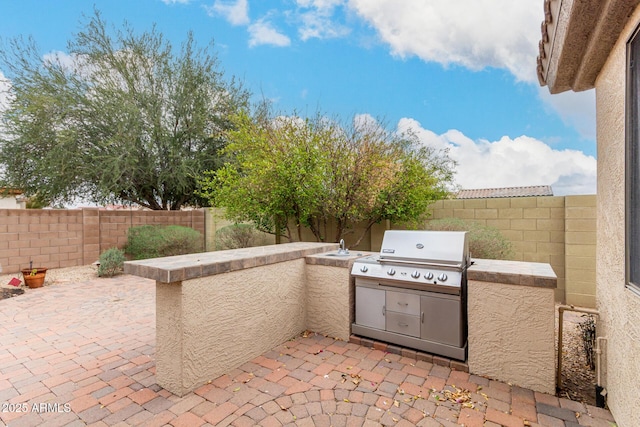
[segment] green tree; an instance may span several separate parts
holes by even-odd
[[[289,240],[300,240],[302,227],[308,227],[319,241],[336,241],[354,231],[354,225],[364,223],[365,231],[356,238],[356,246],[374,224],[387,219],[399,222],[416,222],[422,218],[431,202],[447,195],[446,186],[451,182],[453,164],[446,154],[420,145],[415,135],[389,131],[378,121],[360,116],[346,124],[318,113],[315,117],[303,119],[295,115],[274,117],[269,111],[262,110],[254,118],[244,114],[237,115],[235,128],[228,133],[230,142],[225,151],[231,161],[219,170],[209,173],[203,181],[203,193],[216,206],[225,207],[229,218],[238,221],[253,221],[261,230],[273,233],[280,229]],[[335,226],[335,235],[327,236],[330,225]]]
[[[205,170],[216,170],[225,162],[220,153],[226,143],[225,134],[232,124],[229,117],[248,104],[248,93],[234,79],[226,80],[212,51],[213,44],[199,49],[190,33],[177,53],[154,27],[139,34],[126,24],[120,29],[107,26],[97,11],[67,45],[68,54],[41,55],[32,39],[12,39],[0,51],[0,65],[11,84],[8,108],[3,116],[3,131],[0,135],[0,165],[2,185],[23,189],[26,194],[57,203],[68,202],[80,197],[98,202],[127,201],[155,210],[178,209],[185,205],[197,205],[205,202],[196,195],[197,179]]]

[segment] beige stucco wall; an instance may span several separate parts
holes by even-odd
[[[305,259],[301,259],[261,266],[175,283],[157,283],[157,339],[156,364],[158,383],[165,388],[179,395],[185,394],[206,381],[227,373],[243,363],[279,345],[304,330],[306,318]]]
[[[320,265],[307,265],[307,329],[348,342],[350,335],[351,324],[353,320],[354,294],[352,281],[349,268]]]
[[[596,82],[598,162],[597,229],[596,272],[596,284],[597,306],[601,314],[597,334],[608,337],[604,355],[605,365],[604,385],[608,391],[607,403],[619,427],[631,427],[640,426],[640,415],[638,394],[640,381],[640,297],[625,287],[625,101],[626,42],[640,21],[640,7],[634,13],[621,35]]]
[[[23,201],[18,201],[18,199],[14,196],[10,196],[4,197],[0,196],[0,209],[24,209],[26,205],[26,203],[21,199]]]
[[[545,393],[555,394],[554,309],[554,288],[502,284],[469,280],[468,287],[468,356],[469,372],[488,377]]]

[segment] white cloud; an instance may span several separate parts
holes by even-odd
[[[296,0],[299,9],[298,18],[301,24],[298,30],[301,39],[305,41],[311,38],[317,38],[321,39],[343,37],[351,33],[349,28],[336,22],[334,15],[335,9],[346,2],[343,0]]]
[[[258,21],[250,25],[248,29],[250,35],[249,46],[252,47],[260,45],[270,45],[282,47],[291,45],[291,41],[289,37],[277,31],[268,20],[259,20]]]
[[[248,0],[243,0],[231,1],[215,0],[212,6],[205,6],[205,9],[210,16],[214,16],[219,15],[225,18],[230,23],[237,26],[242,25],[246,25],[250,22],[248,14]]]
[[[512,139],[506,136],[497,141],[492,142],[484,140],[474,141],[459,131],[452,130],[440,135],[422,127],[415,119],[403,118],[398,122],[398,129],[403,132],[410,128],[418,137],[423,144],[440,149],[449,149],[449,156],[457,162],[455,180],[460,187],[466,189],[511,187],[518,186],[551,185],[555,195],[578,194],[594,194],[596,190],[596,159],[579,151],[571,150],[555,150],[541,141],[527,136],[522,136]]]
[[[520,81],[535,83],[537,45],[540,38],[540,23],[543,18],[542,0],[428,0],[399,2],[395,0],[349,0],[349,6],[359,15],[375,28],[383,41],[389,44],[394,54],[403,57],[414,55],[426,61],[441,63],[444,67],[455,63],[473,70],[480,70],[486,67],[506,68]]]
[[[189,0],[160,0],[164,3],[168,5],[179,4],[187,4],[191,1]]]
[[[596,113],[595,90],[580,92],[569,91],[558,94],[551,95],[547,88],[540,87],[539,90],[541,100],[555,113],[559,115],[565,124],[576,129],[581,136],[586,139],[592,140],[596,140]]]

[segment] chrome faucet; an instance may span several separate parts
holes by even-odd
[[[338,254],[343,255],[349,254],[349,253],[348,249],[345,248],[345,244],[344,239],[340,239],[339,243],[339,247]]]

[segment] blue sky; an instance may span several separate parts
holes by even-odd
[[[365,113],[386,122],[391,128],[414,129],[423,143],[447,150],[458,163],[456,182],[463,188],[484,188],[529,185],[552,185],[556,195],[595,193],[595,100],[593,91],[549,96],[547,88],[540,88],[534,70],[543,11],[543,0],[259,0],[76,0],[54,1],[28,0],[0,0],[0,39],[32,34],[44,55],[53,51],[66,52],[66,41],[81,29],[82,15],[92,16],[94,4],[108,23],[119,27],[125,20],[136,29],[145,30],[153,24],[177,47],[191,29],[201,46],[212,40],[225,75],[240,78],[257,99],[267,97],[281,113],[313,114],[317,111],[348,118]]]

